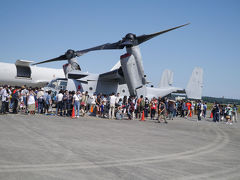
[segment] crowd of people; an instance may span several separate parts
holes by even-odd
[[[128,120],[137,119],[143,119],[148,118],[159,123],[168,123],[168,120],[172,120],[176,117],[190,118],[196,114],[199,121],[207,116],[207,104],[199,100],[196,102],[188,100],[183,100],[175,101],[165,97],[154,97],[150,99],[142,96],[138,97],[133,96],[127,97],[128,96],[121,97],[119,93],[115,94],[113,93],[109,95],[97,94],[89,95],[88,92],[60,90],[57,94],[50,91],[45,91],[41,88],[26,88],[26,86],[18,87],[10,87],[6,85],[0,88],[0,104],[1,114],[5,114],[10,112],[16,114],[19,112],[30,114],[34,114],[36,113],[50,115],[65,116],[75,118],[79,118],[80,114],[82,116],[88,115],[105,118],[114,119],[130,119]],[[215,103],[212,108],[211,113],[214,122],[225,121],[230,124],[237,121],[237,106],[233,104],[233,108],[229,105],[225,106]]]

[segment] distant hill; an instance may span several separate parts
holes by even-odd
[[[221,104],[233,104],[240,105],[240,100],[238,99],[221,98],[212,97],[204,96],[202,98],[203,101],[211,103],[217,102]]]

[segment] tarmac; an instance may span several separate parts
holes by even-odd
[[[82,117],[75,119],[63,117],[40,115],[7,114],[0,116],[0,180],[7,180],[109,180],[139,180],[180,179],[184,180],[197,179],[240,180],[240,139],[239,122],[232,125],[227,125],[223,122],[215,123],[208,119],[197,122],[196,117],[191,119],[177,118],[170,120],[168,124],[160,123],[156,123],[152,120],[141,121],[135,120],[113,120],[91,117]]]

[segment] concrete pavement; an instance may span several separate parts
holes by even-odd
[[[197,123],[195,118],[189,120],[177,118],[167,124],[159,123],[149,120],[142,122],[135,120],[112,120],[89,117],[74,119],[60,117],[40,115],[15,115],[9,114],[0,116],[0,180],[13,180],[17,179],[32,180],[41,180],[45,179],[50,180],[62,179],[66,180],[89,179],[98,180],[115,179],[134,179],[138,180],[145,179],[185,179],[240,179],[240,137],[239,124],[237,123],[231,126],[224,123],[215,123],[205,120]]]

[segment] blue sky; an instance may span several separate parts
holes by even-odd
[[[69,48],[76,50],[84,49],[109,42],[115,42],[119,40],[127,33],[131,32],[139,35],[152,33],[190,22],[190,25],[174,31],[164,34],[145,43],[140,45],[143,58],[144,68],[149,81],[156,85],[159,81],[163,70],[167,68],[174,71],[174,85],[180,87],[185,87],[191,74],[193,68],[197,66],[204,68],[204,84],[203,95],[208,96],[236,98],[240,99],[240,24],[240,1],[236,0],[137,0],[123,0],[119,1],[109,0],[94,1],[68,0],[44,0],[38,1],[28,0],[14,1],[0,1],[0,62],[6,62],[13,63],[18,59],[32,60],[37,62],[59,56],[65,52]],[[123,50],[110,50],[108,51],[101,51],[91,52],[79,58],[78,61],[83,70],[90,72],[101,73],[110,69],[119,60],[119,56],[126,52]],[[65,62],[57,62],[41,65],[42,66],[56,68],[61,68]]]

